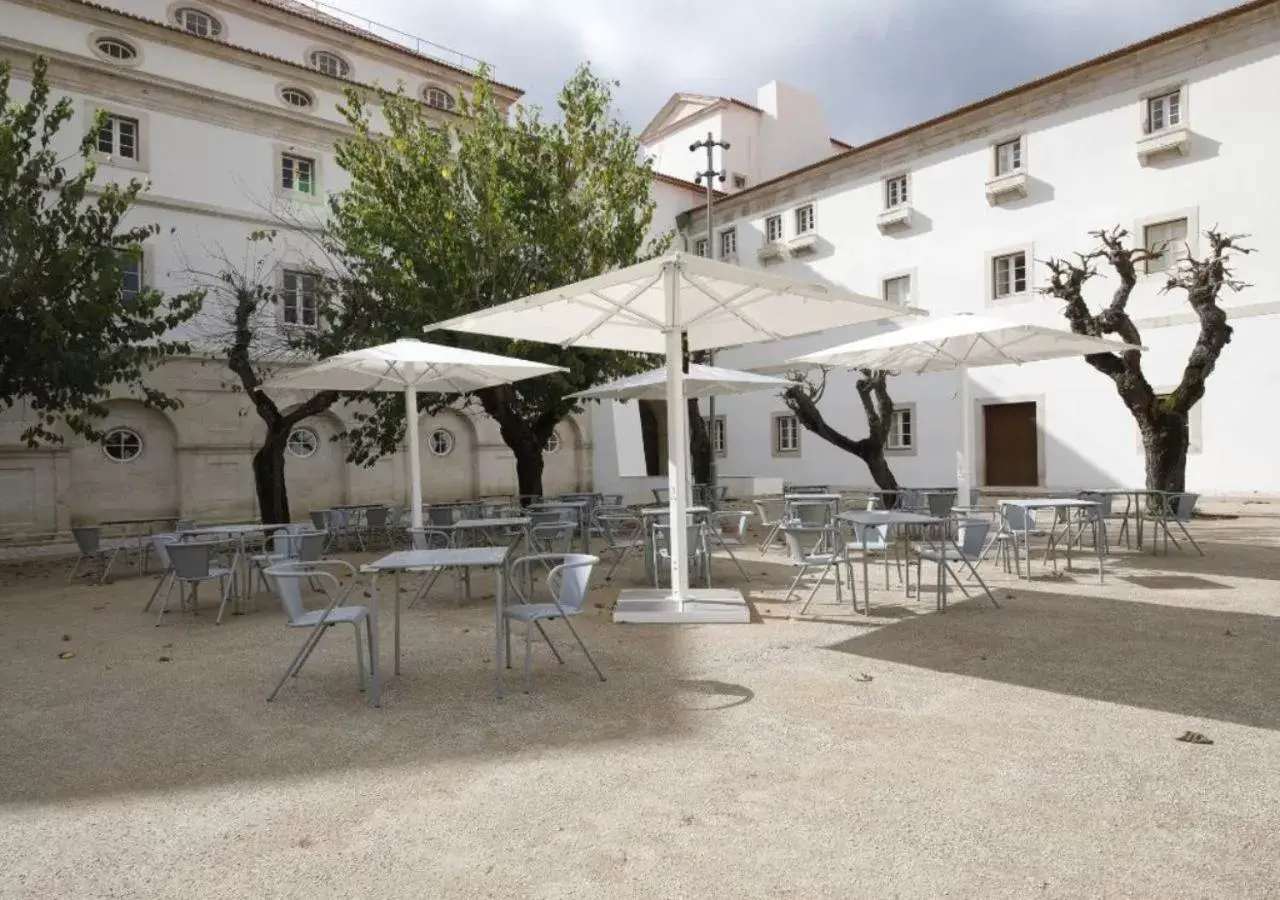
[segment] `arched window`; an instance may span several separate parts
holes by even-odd
[[[143,441],[141,436],[132,429],[124,427],[116,427],[108,430],[104,436],[101,445],[104,453],[110,460],[122,463],[132,462],[141,457],[143,450]]]
[[[426,104],[431,107],[448,111],[454,110],[456,103],[452,94],[442,88],[434,86],[428,86],[424,91],[424,99]]]
[[[131,44],[121,39],[112,37],[104,37],[96,40],[93,46],[99,55],[111,60],[119,62],[131,62],[137,59],[137,49]]]
[[[336,77],[347,77],[350,72],[350,66],[348,62],[336,53],[326,50],[315,50],[310,53],[308,59],[310,67],[325,74]]]
[[[561,438],[557,432],[553,431],[544,446],[544,453],[553,454],[559,452],[562,446]]]
[[[300,109],[306,109],[312,107],[314,101],[310,93],[300,88],[292,87],[286,87],[281,89],[280,94],[280,98],[286,105]]]
[[[454,451],[455,441],[454,435],[448,430],[443,428],[436,428],[429,437],[428,446],[433,456],[442,457],[449,455]]]
[[[174,13],[174,18],[177,25],[190,33],[205,37],[217,37],[222,33],[223,27],[221,22],[211,14],[203,10],[192,7],[180,7]]]
[[[320,442],[318,434],[312,428],[300,426],[293,429],[288,437],[286,447],[288,453],[297,458],[307,458],[315,455],[318,450]]]

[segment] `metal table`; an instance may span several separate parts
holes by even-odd
[[[247,602],[250,598],[251,573],[248,556],[245,551],[245,538],[249,535],[287,529],[289,524],[271,524],[244,523],[215,526],[204,526],[177,531],[180,539],[191,537],[215,536],[222,535],[236,542],[236,550],[231,566],[236,584],[235,600]],[[244,567],[244,582],[240,580],[240,565]],[[233,612],[237,611],[233,604]]]
[[[484,547],[397,551],[363,567],[360,571],[373,573],[370,597],[371,633],[378,635],[379,594],[378,579],[380,574],[390,572],[394,574],[395,586],[393,672],[399,676],[401,657],[401,606],[400,573],[407,570],[436,567],[449,568],[493,568],[497,570],[495,581],[495,643],[494,656],[496,695],[501,698],[505,694],[504,657],[505,620],[503,614],[507,584],[507,563],[508,547]],[[372,682],[371,701],[374,706],[381,706],[381,667],[375,642],[372,664]]]
[[[158,523],[177,523],[180,519],[176,516],[161,516],[159,517],[108,520],[98,523],[101,528],[109,527],[141,525],[152,525]],[[137,541],[139,557],[138,562],[139,575],[145,575],[148,556],[148,542],[153,533],[149,528],[147,534],[132,535]],[[126,534],[121,537],[127,540],[131,535]]]
[[[1109,489],[1087,489],[1081,493],[1105,495],[1113,497],[1122,496],[1127,500],[1119,535],[1124,537],[1128,547],[1129,519],[1131,510],[1135,519],[1134,540],[1139,551],[1143,550],[1145,513],[1142,502],[1143,498],[1154,496],[1163,498],[1168,492],[1143,488],[1111,488]],[[1153,543],[1153,554],[1155,549]]]
[[[1056,515],[1056,510],[1077,511],[1092,510],[1096,519],[1098,512],[1098,503],[1094,501],[1066,498],[1041,498],[1037,499],[1009,500],[1000,501],[1001,506],[1018,506],[1029,512],[1040,509],[1050,509],[1055,511],[1055,521],[1051,527],[1046,549],[1046,561],[1052,559],[1056,573],[1056,547],[1058,542],[1057,531],[1058,521]],[[1099,583],[1104,583],[1104,567],[1103,540],[1095,539],[1095,549],[1099,570]],[[1071,522],[1069,517],[1066,522],[1066,567],[1070,571],[1071,563]],[[1028,549],[1028,578],[1030,576],[1029,529],[1025,528],[1028,519],[1024,518],[1023,540]],[[1099,527],[1104,527],[1100,520]]]

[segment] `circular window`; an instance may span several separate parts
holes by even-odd
[[[177,24],[186,31],[203,37],[215,37],[220,35],[223,29],[220,21],[209,13],[193,7],[183,7],[175,10],[174,17]]]
[[[428,444],[430,452],[437,457],[449,456],[453,451],[455,444],[454,434],[443,428],[436,428],[429,437]]]
[[[129,428],[117,427],[107,431],[102,440],[103,453],[111,460],[122,463],[136,461],[143,453],[143,442],[141,436],[135,431]]]
[[[287,87],[280,90],[280,98],[285,104],[296,108],[303,109],[310,108],[314,102],[312,96],[307,92],[299,88],[291,87]]]
[[[553,431],[544,446],[544,452],[551,454],[559,452],[562,445],[558,433]]]
[[[455,108],[455,98],[447,91],[438,87],[431,86],[424,89],[424,100],[428,106],[443,110],[450,111]]]
[[[350,66],[345,59],[330,51],[324,50],[311,51],[308,57],[310,67],[330,76],[339,77],[346,77],[350,72]]]
[[[306,427],[297,427],[292,430],[287,440],[286,450],[292,455],[298,458],[307,458],[315,455],[318,450],[320,441],[318,435],[313,429]]]
[[[127,42],[118,38],[104,37],[95,41],[94,46],[99,55],[118,62],[131,62],[136,60],[138,55],[136,48]]]

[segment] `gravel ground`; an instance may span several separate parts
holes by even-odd
[[[263,699],[302,639],[264,594],[257,610],[214,627],[211,598],[198,617],[174,614],[158,629],[140,611],[154,580],[127,576],[105,587],[63,581],[67,565],[45,560],[0,564],[0,897],[525,897],[529,898],[974,897],[1280,897],[1280,521],[1243,518],[1195,524],[1207,556],[1114,554],[1104,586],[1088,568],[1019,584],[993,566],[987,570],[1002,607],[957,599],[945,615],[895,589],[873,591],[874,616],[853,615],[825,588],[804,618],[782,597],[789,574],[779,553],[745,555],[758,622],[745,626],[612,626],[607,611],[618,586],[638,582],[638,565],[597,586],[579,626],[610,680],[599,684],[561,625],[553,626],[566,666],[536,646],[533,693],[492,697],[492,611],[479,578],[476,600],[455,609],[448,586],[404,616],[405,675],[387,680],[384,710],[370,709],[357,689],[349,633],[335,632],[273,705]],[[1187,730],[1207,735],[1212,745],[1178,742]],[[390,659],[390,615],[383,616],[384,659]],[[718,560],[717,577],[732,583],[733,568]]]

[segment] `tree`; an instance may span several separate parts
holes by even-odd
[[[165,337],[199,311],[202,298],[197,291],[169,298],[151,288],[123,291],[125,267],[139,258],[143,242],[160,231],[156,225],[121,226],[145,186],[140,180],[92,186],[98,170],[93,160],[104,119],[99,118],[79,142],[75,157],[61,158],[55,145],[59,131],[76,113],[69,96],[52,103],[46,59],[38,56],[33,65],[29,97],[24,101],[12,97],[9,64],[0,65],[0,279],[0,410],[25,403],[36,416],[21,435],[29,446],[63,442],[58,423],[93,441],[103,436],[93,423],[106,415],[105,400],[121,389],[157,409],[175,408],[179,402],[146,385],[143,377],[167,358],[189,352],[188,344]],[[80,166],[66,165],[77,156]]]
[[[265,439],[254,455],[252,463],[261,522],[284,523],[291,521],[284,462],[288,439],[297,424],[330,408],[341,397],[337,391],[318,391],[302,403],[284,409],[264,390],[264,383],[284,364],[309,360],[333,351],[340,341],[328,330],[314,327],[333,306],[331,299],[335,278],[309,270],[304,283],[290,285],[288,299],[294,324],[282,324],[281,306],[286,300],[276,286],[282,259],[279,253],[269,252],[277,233],[260,231],[250,237],[243,263],[239,264],[219,253],[217,272],[189,271],[190,277],[203,286],[219,316],[208,320],[204,337],[215,349],[209,356],[224,363],[237,380],[231,389],[246,394],[267,429]]]
[[[1237,243],[1246,236],[1226,234],[1215,229],[1205,232],[1211,251],[1200,259],[1187,256],[1175,266],[1161,292],[1183,290],[1200,326],[1177,387],[1167,395],[1157,394],[1144,374],[1140,351],[1094,354],[1083,357],[1090,366],[1112,380],[1118,394],[1138,425],[1144,447],[1146,488],[1169,492],[1184,492],[1189,436],[1189,412],[1204,397],[1205,385],[1233,331],[1218,301],[1223,287],[1236,292],[1248,286],[1232,277],[1231,254],[1253,252]],[[1078,263],[1056,258],[1046,261],[1052,278],[1040,292],[1064,302],[1064,315],[1074,333],[1095,336],[1116,335],[1128,344],[1141,345],[1141,334],[1128,313],[1128,304],[1137,280],[1138,266],[1161,256],[1170,249],[1165,245],[1149,249],[1125,246],[1128,231],[1118,228],[1090,232],[1103,246],[1085,254],[1077,254]],[[1098,274],[1095,260],[1106,260],[1120,279],[1109,304],[1097,313],[1091,311],[1083,295],[1084,285]]]
[[[547,122],[536,109],[519,109],[510,118],[495,100],[482,72],[460,110],[459,124],[443,131],[426,116],[421,102],[401,92],[380,98],[385,131],[374,129],[367,101],[352,91],[342,111],[355,134],[338,145],[338,163],[350,174],[351,186],[331,199],[327,243],[350,277],[343,289],[341,317],[367,338],[412,335],[445,318],[490,306],[639,261],[653,213],[649,192],[651,170],[632,131],[611,115],[611,86],[581,67],[559,95],[560,122]],[[654,365],[647,356],[570,348],[443,332],[431,335],[433,341],[560,365],[567,372],[481,390],[460,402],[475,402],[496,421],[503,439],[514,455],[520,494],[542,493],[543,450],[558,423],[582,407],[565,395]],[[402,398],[389,395],[375,399],[376,411],[347,432],[353,456],[366,461],[398,447],[404,430]],[[648,255],[663,251],[670,236],[647,247]],[[447,396],[438,398],[434,408],[461,401]]]
[[[886,506],[894,505],[899,485],[884,453],[892,424],[893,402],[887,390],[888,371],[861,369],[855,387],[868,424],[868,436],[860,439],[851,438],[836,429],[827,422],[818,407],[827,389],[829,370],[823,366],[816,381],[802,373],[792,373],[789,377],[795,383],[782,393],[782,399],[804,428],[839,448],[861,459],[867,466],[877,487],[893,494],[886,497]]]

